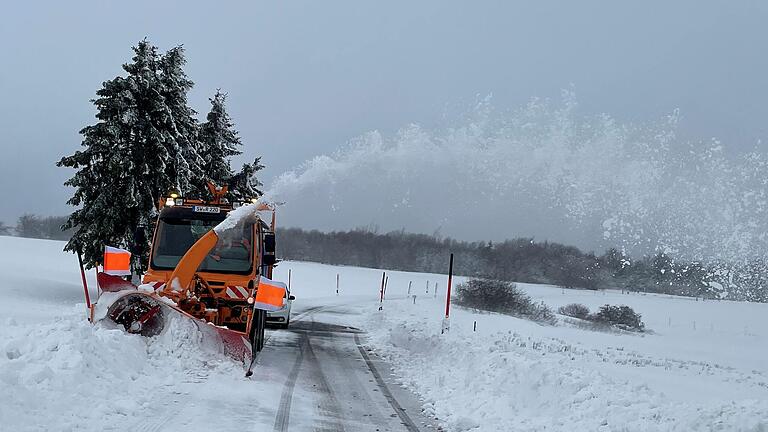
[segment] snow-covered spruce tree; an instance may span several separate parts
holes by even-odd
[[[218,90],[212,99],[210,97],[211,109],[206,117],[206,121],[201,123],[199,135],[200,145],[200,155],[202,159],[202,171],[208,180],[218,185],[225,185],[233,175],[230,158],[242,153],[238,147],[242,145],[238,132],[234,129],[234,125],[225,108],[226,94]],[[205,189],[204,183],[200,188]]]
[[[199,136],[203,178],[198,180],[197,189],[201,194],[207,194],[206,182],[211,181],[217,185],[229,185],[230,199],[248,199],[260,196],[262,192],[257,188],[262,185],[255,177],[255,173],[263,168],[258,157],[252,164],[245,164],[239,173],[234,173],[231,166],[230,158],[242,153],[241,149],[242,143],[232,120],[226,110],[226,99],[227,95],[219,90],[210,100],[211,108],[200,128]]]
[[[178,46],[171,49],[160,59],[159,73],[162,92],[168,112],[161,118],[165,123],[169,136],[166,142],[173,150],[174,162],[167,174],[175,181],[178,192],[186,193],[192,191],[194,187],[193,183],[201,175],[203,160],[200,155],[198,137],[199,125],[196,118],[197,112],[188,105],[187,94],[195,84],[186,75],[182,68],[186,63],[183,46]]]
[[[230,178],[228,182],[230,192],[232,199],[245,200],[261,196],[263,193],[259,188],[263,184],[256,178],[255,173],[265,167],[260,163],[261,157],[256,157],[253,163],[248,164],[244,164],[239,172]]]
[[[173,189],[184,193],[188,191],[195,171],[199,169],[196,141],[197,126],[192,109],[186,106],[186,93],[193,86],[182,70],[184,62],[182,47],[178,47],[161,56],[155,46],[144,40],[135,47],[132,62],[122,66],[127,75],[104,82],[93,102],[97,110],[97,123],[86,127],[79,132],[83,135],[82,149],[60,160],[56,165],[77,169],[75,175],[64,184],[75,188],[74,196],[67,203],[80,207],[71,214],[63,228],[76,230],[64,250],[82,249],[86,266],[91,267],[100,262],[104,245],[131,247],[137,253],[134,265],[142,269],[146,269],[148,244],[132,245],[136,227],[143,229],[145,239],[150,238],[160,199]]]

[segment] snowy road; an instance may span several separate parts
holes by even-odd
[[[252,379],[256,381],[282,381],[282,390],[274,410],[274,431],[398,431],[417,432],[429,422],[421,416],[419,405],[410,393],[405,392],[388,380],[389,367],[364,348],[364,334],[355,328],[336,323],[344,321],[345,307],[318,307],[297,315],[288,331],[273,332],[264,350],[259,357]]]

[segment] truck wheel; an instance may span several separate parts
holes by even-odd
[[[257,309],[254,313],[252,327],[252,333],[251,338],[252,348],[254,353],[259,352],[263,349],[265,338],[266,311],[261,310]]]

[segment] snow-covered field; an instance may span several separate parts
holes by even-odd
[[[453,307],[450,333],[440,335],[446,276],[389,271],[387,296],[382,312],[378,311],[379,270],[284,261],[277,269],[276,277],[285,281],[291,268],[296,313],[318,305],[347,313],[329,314],[330,319],[367,330],[368,344],[391,363],[398,381],[421,396],[426,411],[448,430],[509,431],[768,431],[768,305],[730,302],[704,302],[664,296],[578,291],[545,286],[521,285],[535,298],[555,307],[572,302],[584,303],[594,309],[603,304],[628,304],[641,314],[652,335],[630,335],[587,331],[565,324],[549,327],[505,316],[475,313]],[[180,322],[158,338],[146,339],[86,322],[75,257],[61,252],[62,242],[0,237],[0,430],[119,430],[271,430],[275,418],[269,410],[281,391],[281,379],[244,380],[241,367],[221,357],[197,350],[197,338]],[[336,274],[340,275],[340,295],[335,295]],[[410,280],[416,299],[406,296]],[[434,283],[439,281],[438,296],[434,296]]]

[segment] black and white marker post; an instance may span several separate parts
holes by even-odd
[[[450,255],[449,266],[448,281],[446,298],[446,302],[445,315],[442,324],[441,334],[447,333],[450,329],[450,324],[449,317],[450,311],[451,291],[452,279],[453,257],[452,252]]]
[[[382,311],[383,309],[384,290],[385,284],[386,272],[383,272],[380,290],[380,302],[379,311]]]

